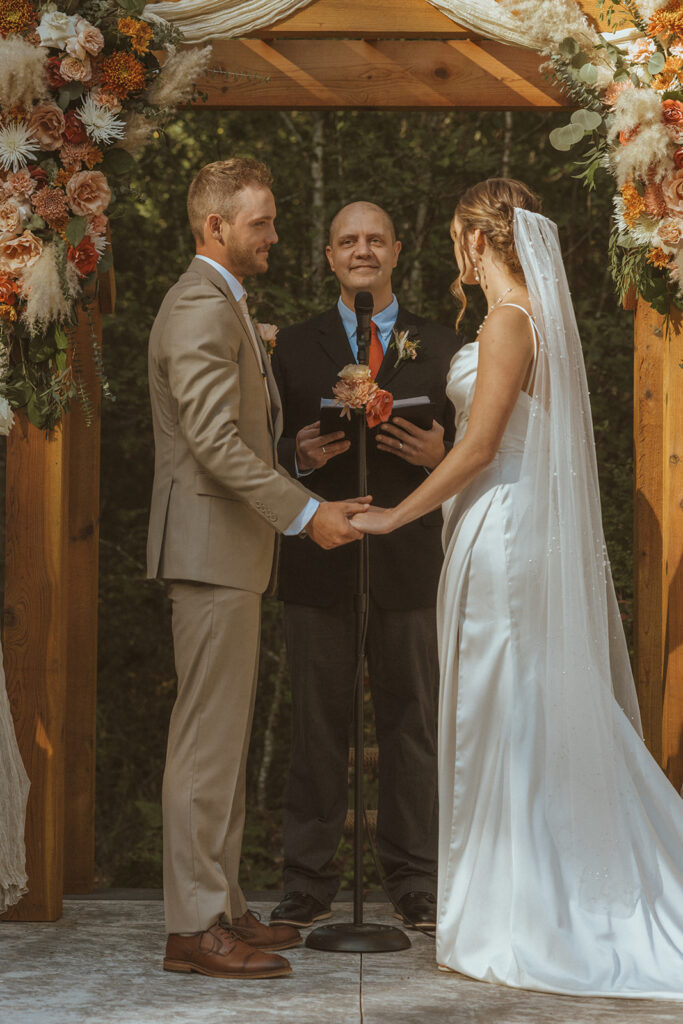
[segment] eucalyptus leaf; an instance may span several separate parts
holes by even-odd
[[[38,428],[45,428],[47,417],[47,409],[45,401],[40,397],[36,391],[33,391],[26,405],[26,411],[29,421]]]
[[[57,351],[55,358],[55,363],[58,370],[62,372],[66,369],[67,361],[67,356],[66,352],[62,351]]]
[[[579,49],[575,54],[571,60],[571,64],[574,68],[579,69],[583,67],[588,60],[588,58],[585,52]]]
[[[87,229],[87,223],[86,219],[80,216],[76,216],[71,219],[67,225],[65,233],[67,240],[71,246],[75,247],[79,245],[86,233]]]
[[[549,141],[554,148],[560,151],[566,152],[574,145],[583,139],[584,135],[584,130],[579,124],[570,124],[554,129],[549,136]]]
[[[602,124],[602,117],[598,112],[585,109],[580,109],[573,112],[571,116],[571,122],[581,126],[585,132],[597,129]]]
[[[106,174],[119,175],[124,175],[129,173],[135,168],[136,164],[135,160],[132,155],[122,148],[115,147],[107,151],[102,162],[102,168]]]
[[[629,72],[624,68],[616,72],[614,76],[614,83],[620,83],[625,82],[629,80]]]
[[[661,51],[656,51],[649,59],[647,67],[648,71],[651,75],[655,75],[661,72],[665,65],[666,59],[664,55]]]
[[[578,52],[579,46],[577,42],[573,37],[569,36],[562,40],[559,46],[559,51],[563,56],[572,57]]]
[[[588,85],[593,85],[597,82],[598,76],[598,69],[592,63],[585,63],[579,71],[579,78]]]
[[[45,227],[46,223],[43,218],[34,213],[25,226],[26,228],[32,231],[39,230]]]
[[[59,89],[58,98],[58,103],[62,111],[66,109],[72,101],[80,97],[83,92],[83,85],[78,82],[70,82]]]
[[[133,14],[141,14],[145,7],[147,0],[118,0],[118,6]]]

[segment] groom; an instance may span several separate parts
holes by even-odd
[[[155,444],[155,470],[148,542],[148,576],[163,579],[170,597],[178,693],[171,717],[163,786],[164,894],[168,938],[164,969],[227,978],[271,978],[291,973],[288,961],[274,952],[301,943],[299,933],[289,925],[267,926],[250,913],[237,882],[245,812],[245,767],[253,712],[259,639],[261,597],[271,577],[276,531],[295,537],[304,534],[326,549],[360,537],[347,521],[354,511],[368,508],[364,502],[321,502],[278,466],[276,446],[282,427],[281,403],[264,349],[248,313],[243,278],[267,271],[269,249],[277,240],[270,171],[256,160],[231,159],[203,166],[190,186],[187,205],[197,256],[165,297],[150,334],[149,377]]]
[[[281,462],[329,500],[341,496],[356,478],[356,453],[338,435],[321,436],[318,418],[320,397],[330,397],[340,369],[357,358],[355,299],[357,291],[371,291],[374,303],[369,363],[378,383],[399,399],[426,395],[434,401],[434,424],[426,431],[400,419],[385,426],[370,443],[368,455],[369,488],[377,506],[395,506],[441,461],[454,436],[453,411],[444,391],[450,360],[462,341],[451,330],[417,316],[401,306],[392,291],[392,276],[401,248],[389,215],[377,205],[360,201],[344,207],[331,222],[327,258],[342,292],[334,307],[279,334],[272,362],[284,406],[284,431],[279,447]],[[377,845],[388,891],[405,925],[420,928],[435,927],[437,828],[436,707],[438,680],[435,603],[442,558],[440,510],[388,536],[370,538],[370,590],[367,653],[380,756]],[[347,805],[347,760],[355,678],[354,560],[352,549],[324,552],[284,539],[279,577],[292,686],[292,747],[284,810],[284,896],[270,920],[305,926],[328,916],[340,880],[332,862],[341,836]],[[401,358],[394,340],[408,329],[416,346],[414,358]]]

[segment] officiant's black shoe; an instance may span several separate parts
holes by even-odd
[[[431,930],[436,929],[436,899],[432,893],[418,891],[406,893],[396,901],[397,916],[406,927],[418,929]]]
[[[291,892],[285,894],[282,900],[273,910],[270,917],[270,921],[290,925],[301,928],[310,926],[316,922],[331,917],[331,912],[329,906],[310,895],[302,892]]]

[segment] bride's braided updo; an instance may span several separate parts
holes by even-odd
[[[490,178],[469,188],[460,199],[454,213],[451,229],[453,240],[464,255],[467,235],[479,228],[501,263],[513,273],[520,274],[521,268],[514,244],[514,208],[519,207],[534,212],[540,212],[541,201],[528,186],[514,179]],[[456,323],[457,329],[465,312],[467,301],[461,282],[462,272],[451,286],[451,292],[461,306]],[[459,222],[457,236],[454,229],[456,217]]]

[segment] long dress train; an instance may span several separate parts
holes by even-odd
[[[11,712],[6,690],[4,670],[2,664],[2,653],[0,650],[0,915],[16,903],[27,890],[26,883],[24,832],[26,808],[29,788],[29,781],[18,749]]]
[[[533,539],[521,526],[517,510],[530,498],[519,491],[531,485],[521,472],[532,398],[521,392],[493,463],[444,507],[444,564],[438,601],[441,678],[439,745],[440,824],[437,963],[483,981],[567,994],[683,998],[683,801],[651,757],[632,723],[609,691],[607,715],[611,729],[618,809],[609,804],[619,823],[619,838],[606,836],[636,881],[633,891],[610,875],[609,860],[597,879],[578,875],[571,851],[573,824],[582,814],[569,780],[578,768],[571,747],[560,753],[566,767],[566,787],[561,771],[551,779],[547,774],[549,725],[563,711],[552,708],[552,681],[540,658],[539,624],[529,600],[529,572],[545,554],[533,549]],[[474,341],[459,350],[452,363],[446,390],[455,406],[458,437],[465,432],[476,381],[479,346]],[[590,728],[591,708],[586,706],[586,729]],[[599,832],[600,820],[588,825]]]

